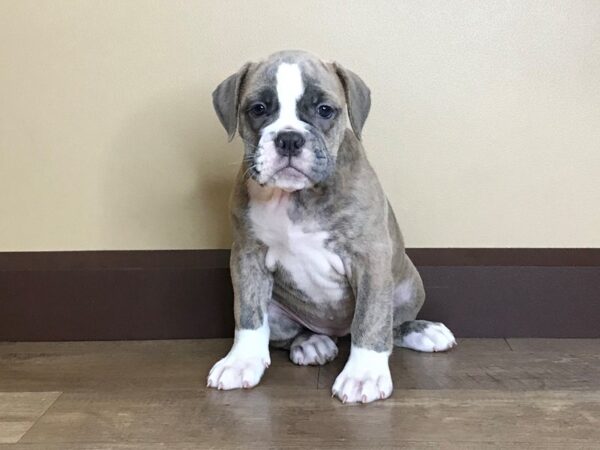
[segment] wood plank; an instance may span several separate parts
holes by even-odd
[[[0,391],[78,391],[144,388],[163,389],[194,389],[203,383],[206,375],[213,363],[227,352],[231,343],[228,339],[198,341],[153,341],[74,343],[13,343],[0,345]],[[443,354],[424,354],[396,348],[391,360],[394,381],[396,389],[564,389],[587,390],[600,389],[600,352],[590,351],[573,354],[572,350],[548,352],[511,352],[503,340],[460,339],[458,348]],[[287,386],[314,386],[319,369],[315,367],[298,367],[290,363],[286,352],[274,350],[272,354],[273,363],[263,383],[281,383]],[[329,388],[345,362],[348,352],[348,343],[342,343],[339,358],[320,369],[319,388]],[[584,340],[575,346],[581,350]]]
[[[64,392],[38,420],[39,414],[27,422],[31,427],[16,444],[0,444],[0,450],[185,450],[211,448],[308,448],[380,449],[395,448],[435,449],[575,449],[598,448],[600,441],[600,362],[595,341],[555,341],[520,340],[510,348],[504,340],[461,339],[458,348],[446,354],[422,354],[398,348],[391,360],[396,389],[391,399],[370,405],[349,406],[331,398],[326,390],[317,389],[317,367],[301,368],[290,363],[285,351],[272,351],[273,364],[259,387],[249,391],[218,392],[204,388],[205,372],[231,346],[231,339],[212,340],[46,343],[0,343],[0,390],[53,387]],[[327,376],[331,381],[341,368],[348,351],[348,341],[342,341],[340,358],[321,369],[320,387],[328,389]],[[19,393],[12,392],[5,403],[0,402],[0,424],[6,411],[17,408]],[[46,391],[28,395],[47,395]]]
[[[539,352],[511,351],[506,347],[499,347],[494,350],[491,343],[486,346],[476,340],[459,339],[459,345],[454,349],[446,353],[420,353],[405,349],[396,348],[390,360],[390,365],[395,389],[492,389],[505,391],[510,390],[600,390],[600,352],[574,353],[559,348],[555,351]],[[338,373],[342,370],[348,355],[348,343],[340,345],[340,353],[337,359],[321,368],[319,376],[319,388],[329,389]]]
[[[213,364],[227,353],[232,343],[232,339],[212,339],[206,340],[136,341],[102,342],[13,343],[0,344],[0,391],[41,391],[45,390],[76,391],[101,391],[141,389],[169,390],[178,389],[196,389],[206,384],[206,377]],[[298,367],[289,362],[288,353],[280,350],[272,350],[272,365],[265,375],[264,382],[285,386],[302,386],[316,388],[319,367]]]
[[[569,354],[600,354],[600,339],[573,339],[563,338],[559,339],[521,338],[510,338],[506,340],[513,351],[530,352],[550,352],[554,353],[557,352]]]
[[[568,442],[551,443],[523,442],[508,442],[504,441],[500,444],[489,442],[457,441],[413,441],[405,440],[389,445],[379,445],[375,437],[370,444],[365,444],[362,440],[359,446],[345,439],[341,440],[324,439],[321,443],[314,444],[311,448],[316,450],[321,449],[393,450],[399,449],[426,450],[514,450],[518,449],[563,450],[598,450],[598,445],[573,444]],[[181,443],[177,442],[157,443],[129,443],[125,444],[85,443],[40,444],[32,443],[26,444],[0,445],[0,450],[202,450],[206,449],[217,450],[227,449],[234,450],[259,449],[271,449],[275,450],[286,449],[304,450],[308,447],[300,440],[292,438],[280,441],[272,440],[268,443],[262,443],[253,445],[249,444],[197,442]]]
[[[17,443],[35,422],[52,404],[60,395],[61,392],[0,392],[0,443]]]
[[[109,393],[64,393],[53,406],[22,438],[22,443],[56,444],[82,442],[124,443],[191,442],[218,447],[275,447],[285,443],[293,447],[327,447],[344,444],[348,448],[390,447],[415,442],[450,442],[491,443],[499,445],[536,442],[540,445],[576,444],[583,448],[600,443],[600,392],[556,391],[515,392],[478,390],[396,390],[391,399],[371,405],[345,406],[320,390],[263,385],[253,390],[220,392],[203,388],[189,391],[144,391]]]

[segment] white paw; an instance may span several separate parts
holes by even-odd
[[[228,355],[216,363],[209,373],[207,380],[207,387],[225,390],[241,388],[252,388],[258,384],[265,370],[271,364],[268,346],[269,332],[268,321],[265,319],[265,324],[258,329],[236,330],[234,343]]]
[[[270,365],[270,360],[258,357],[244,357],[232,355],[228,355],[216,363],[210,371],[207,382],[207,387],[211,387],[223,390],[242,388],[252,388],[258,384],[265,370]]]
[[[298,365],[322,365],[334,359],[338,353],[338,349],[334,341],[329,336],[323,335],[313,334],[306,338],[303,336],[296,339],[292,344],[290,350],[290,357],[291,361]]]
[[[349,360],[343,370],[336,379],[332,388],[332,395],[337,397],[344,403],[368,403],[376,400],[388,398],[392,394],[393,386],[388,361],[389,357],[389,353],[385,352],[378,352],[353,346],[352,344]]]
[[[420,331],[415,331],[403,336],[401,346],[404,347],[423,352],[442,352],[448,350],[456,345],[456,339],[452,333],[444,324],[436,322],[430,322],[427,327]]]

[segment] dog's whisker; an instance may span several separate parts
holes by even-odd
[[[244,179],[251,171],[255,171],[257,172],[256,164],[252,164],[251,166],[250,164],[244,172],[242,176]]]
[[[259,146],[258,146],[242,138],[241,138],[244,143],[245,143],[249,146],[255,149],[259,149],[261,147]]]

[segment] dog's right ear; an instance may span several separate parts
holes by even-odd
[[[221,123],[227,132],[229,141],[233,139],[237,130],[239,106],[239,95],[242,84],[250,66],[250,63],[246,63],[238,72],[230,76],[218,85],[212,94],[213,100],[213,105],[217,115]]]

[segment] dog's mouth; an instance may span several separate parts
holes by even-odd
[[[274,185],[286,191],[290,192],[302,189],[315,184],[314,179],[302,169],[296,166],[289,161],[286,164],[279,168],[271,175],[266,183],[261,183],[264,185]]]
[[[273,177],[278,177],[276,178],[282,177],[294,179],[307,179],[312,181],[311,177],[302,170],[295,166],[290,162],[274,172]]]

